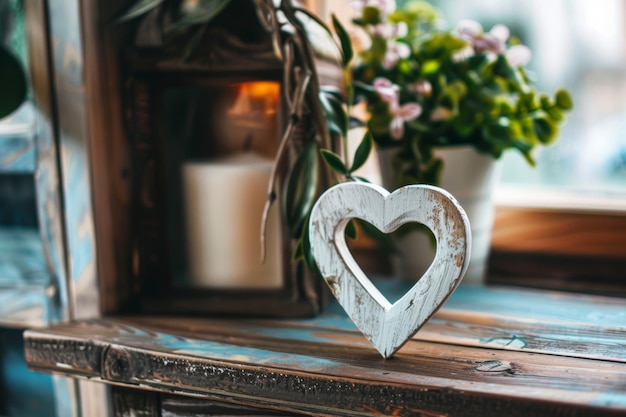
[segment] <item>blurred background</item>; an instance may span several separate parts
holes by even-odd
[[[508,26],[512,35],[517,37],[534,52],[528,68],[537,75],[535,83],[540,91],[552,92],[563,86],[572,93],[575,107],[555,144],[540,150],[535,168],[529,166],[517,152],[507,152],[503,158],[501,182],[496,194],[496,203],[503,205],[599,211],[626,212],[626,114],[626,2],[619,0],[554,0],[547,2],[540,0],[517,1],[509,0],[469,0],[461,2],[450,0],[432,0],[428,2],[440,9],[448,27],[454,27],[461,19],[472,19],[481,23],[486,31],[498,23]],[[320,2],[318,9],[323,16],[335,11],[346,23],[350,18],[350,2]],[[398,0],[396,5],[401,6],[409,1]]]

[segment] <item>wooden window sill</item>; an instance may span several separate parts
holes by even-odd
[[[626,412],[626,384],[625,314],[622,300],[606,297],[586,296],[556,292],[485,287],[461,286],[427,324],[391,359],[383,360],[335,304],[331,304],[325,313],[315,318],[302,320],[226,319],[222,318],[132,317],[106,318],[58,325],[49,329],[28,331],[25,335],[26,359],[33,369],[79,378],[87,378],[119,386],[154,391],[161,404],[174,392],[179,403],[204,401],[236,404],[248,407],[314,415],[355,416],[395,415],[463,416],[528,415],[614,415]],[[406,288],[406,284],[387,282],[383,292],[392,295],[394,286]]]
[[[540,208],[524,208],[498,207],[493,231],[488,283],[590,293],[626,297],[626,215]]]

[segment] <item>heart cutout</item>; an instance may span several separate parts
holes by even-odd
[[[460,283],[469,262],[471,239],[469,221],[463,209],[451,194],[440,188],[426,185],[411,185],[400,188],[391,194],[383,188],[372,184],[351,182],[339,184],[327,190],[317,201],[312,211],[309,226],[309,235],[312,255],[323,277],[340,304],[353,322],[384,358],[390,357],[415,334],[438,309]],[[436,254],[432,264],[422,277],[395,303],[391,304],[363,272],[350,253],[344,235],[346,225],[353,218],[363,219],[385,233],[390,233],[406,223],[413,222],[424,224],[433,232],[437,242]]]

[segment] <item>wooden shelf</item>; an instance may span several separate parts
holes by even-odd
[[[129,388],[156,391],[154,405],[179,403],[179,414],[169,409],[170,416],[184,415],[185,404],[200,407],[217,402],[310,415],[357,416],[391,415],[395,416],[432,415],[468,416],[617,415],[626,412],[626,315],[623,300],[606,297],[571,295],[555,292],[461,286],[424,328],[391,359],[383,360],[334,303],[321,316],[303,320],[237,319],[186,317],[115,317],[69,323],[42,330],[29,331],[24,335],[27,364],[34,369],[79,378],[86,378]],[[389,282],[378,284],[388,296],[402,291],[406,284]],[[129,390],[124,395],[145,395],[145,391]]]

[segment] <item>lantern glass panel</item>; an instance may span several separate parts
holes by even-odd
[[[267,196],[267,188],[280,135],[280,83],[272,80],[221,82],[206,86],[168,88],[163,91],[162,98],[165,128],[164,149],[168,188],[168,241],[175,286],[222,290],[273,290],[282,288],[285,265],[282,227],[279,207],[276,203],[270,212],[265,237],[265,259],[261,237],[261,229],[263,209]]]

